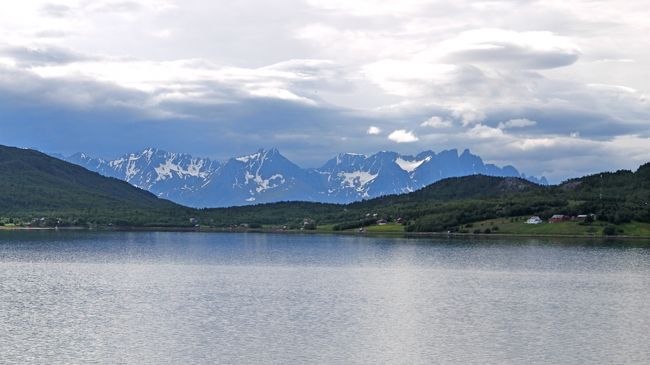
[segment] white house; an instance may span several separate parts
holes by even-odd
[[[543,223],[542,219],[540,217],[536,216],[532,216],[524,223],[529,224],[538,224]]]

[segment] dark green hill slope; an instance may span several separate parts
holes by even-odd
[[[258,223],[263,224],[284,224],[299,226],[305,217],[315,220],[320,224],[333,224],[335,229],[348,229],[373,224],[380,218],[391,220],[402,218],[407,222],[407,231],[440,231],[458,228],[460,225],[488,219],[529,215],[539,215],[546,219],[554,214],[576,215],[594,213],[601,220],[617,224],[632,221],[650,222],[650,164],[645,164],[636,172],[626,171],[598,174],[569,180],[557,186],[541,186],[519,178],[508,178],[477,175],[446,179],[409,194],[387,196],[345,205],[293,202],[278,203],[234,208],[210,209],[203,211],[216,224]]]
[[[650,163],[642,165],[636,172],[625,170],[613,172],[606,172],[569,180],[553,188],[556,193],[578,202],[583,211],[593,211],[602,219],[614,223],[622,223],[634,220],[645,222],[650,222]]]
[[[379,207],[392,204],[399,204],[429,202],[441,202],[457,200],[480,199],[486,199],[496,197],[503,197],[515,194],[537,194],[544,193],[547,189],[545,187],[520,178],[508,177],[500,177],[480,175],[471,175],[469,176],[449,178],[445,179],[408,194],[394,195],[376,198],[371,200],[350,204],[350,206],[371,207]]]
[[[515,216],[554,209],[566,205],[566,201],[557,197],[551,189],[519,178],[474,175],[445,179],[409,194],[383,197],[356,204],[359,208],[375,212],[390,219],[400,217],[408,222],[407,230],[416,231],[436,231],[445,230],[461,224],[498,217]]]
[[[237,224],[243,222],[265,224],[281,224],[298,225],[306,218],[314,219],[320,224],[334,224],[336,229],[345,229],[372,224],[379,218],[394,219],[402,217],[413,224],[421,217],[434,215],[436,221],[441,221],[439,216],[464,210],[463,220],[480,219],[492,217],[496,214],[524,214],[532,210],[547,208],[547,202],[553,200],[547,188],[519,178],[507,178],[477,175],[442,180],[417,191],[407,194],[387,196],[345,205],[298,202],[288,202],[229,208],[209,209],[204,212],[212,221],[227,224]],[[523,207],[524,203],[519,201],[494,208],[494,200],[505,201],[516,200],[525,196],[528,207]],[[475,216],[477,204],[489,206],[491,213],[482,212],[479,216]],[[436,226],[427,229],[440,228]]]
[[[75,220],[87,220],[102,223],[112,222],[134,224],[185,224],[185,217],[191,210],[168,201],[160,199],[150,193],[132,186],[124,181],[105,177],[73,164],[65,162],[36,151],[10,147],[0,146],[0,216],[21,217],[54,217]]]

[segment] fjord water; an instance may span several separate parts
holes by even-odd
[[[325,235],[162,233],[0,232],[0,363],[88,363],[179,364],[238,363],[419,364],[650,363],[650,250],[640,244],[523,239],[404,239]]]

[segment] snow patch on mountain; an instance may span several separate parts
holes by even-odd
[[[395,161],[396,164],[402,169],[407,172],[412,172],[419,167],[422,163],[427,162],[431,160],[431,157],[428,157],[422,160],[406,160],[401,157],[398,157]]]
[[[185,167],[180,164],[176,163],[172,160],[166,160],[153,169],[157,172],[156,182],[172,178],[175,176],[183,178],[187,176],[203,178],[204,179],[210,175],[210,171],[203,170],[206,160],[200,159],[194,159]]]
[[[245,163],[247,163],[252,160],[256,160],[260,158],[261,154],[260,152],[257,153],[245,156],[243,156],[235,158],[235,160]]]
[[[355,188],[359,191],[363,191],[361,189],[377,177],[380,174],[371,174],[365,171],[355,171],[353,172],[339,172],[338,176],[342,177],[344,181],[340,182],[343,187]]]
[[[254,175],[247,171],[245,175],[246,180],[244,184],[248,184],[252,181],[258,185],[255,190],[258,194],[269,189],[275,188],[287,182],[281,174],[275,174],[270,177],[266,179],[258,174]]]

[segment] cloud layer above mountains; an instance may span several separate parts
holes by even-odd
[[[333,0],[273,1],[245,0],[233,2],[153,0],[123,1],[60,0],[0,3],[0,143],[65,153],[80,151],[110,157],[147,145],[218,158],[249,152],[263,146],[278,146],[288,157],[308,167],[340,152],[372,153],[382,149],[410,153],[426,149],[469,148],[489,162],[514,165],[530,173],[548,176],[552,181],[606,169],[631,168],[650,159],[650,106],[647,98],[650,82],[650,12],[645,1],[439,1]]]

